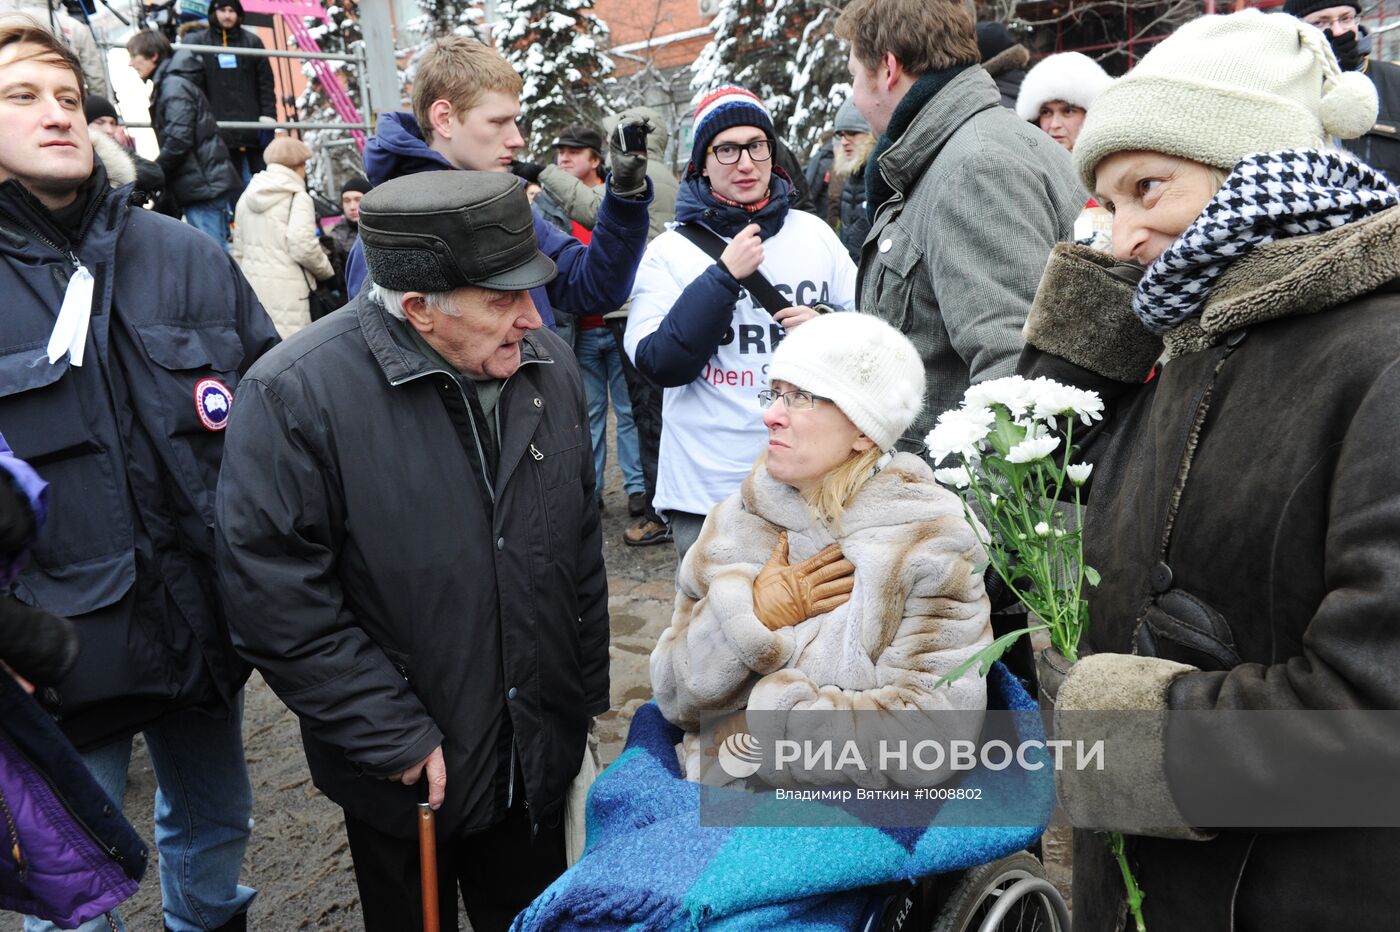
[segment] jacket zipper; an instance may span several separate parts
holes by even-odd
[[[470,403],[455,376],[445,370],[431,369],[389,384],[396,387],[430,375],[442,375],[450,377],[458,389],[464,403],[470,412]],[[483,470],[483,474],[488,491],[494,506],[496,499],[493,485],[489,477],[485,477],[486,467],[486,460],[474,418],[469,418],[472,428],[473,438]],[[509,759],[508,776],[507,810],[513,805],[513,794],[517,753],[516,748],[516,738],[513,734]],[[500,398],[492,413],[498,436],[501,432],[500,419]],[[531,442],[529,449],[532,456],[537,460],[544,458]],[[533,364],[544,364],[546,360],[523,360],[520,367]],[[504,396],[505,390],[515,373],[502,384],[501,396]]]
[[[62,793],[58,791],[48,774],[38,767],[24,750],[17,744],[11,741],[7,744],[39,776],[73,822],[78,825],[96,846],[119,864],[125,864],[126,860],[115,846],[107,846],[92,828],[75,812]]]
[[[65,248],[25,222],[7,213],[1,212],[6,219],[23,229],[34,238],[70,261],[76,270],[82,266],[76,251],[81,244],[105,198],[95,198],[84,215],[79,228],[77,242]]]
[[[27,868],[21,848],[16,824],[14,818],[4,794],[0,790],[0,814],[3,814],[10,846],[10,853],[16,865],[16,875],[22,881],[27,877]]]

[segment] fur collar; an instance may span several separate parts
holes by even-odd
[[[994,78],[1009,71],[1024,70],[1030,62],[1030,53],[1024,45],[1016,44],[998,53],[991,58],[982,63],[982,67]]]
[[[830,528],[821,527],[822,536],[831,538],[827,543],[853,536],[873,528],[887,528],[901,524],[912,524],[952,516],[962,517],[961,503],[953,493],[937,485],[928,462],[914,455],[900,452],[863,486],[841,516],[838,533],[832,536]],[[742,509],[784,530],[814,532],[819,526],[806,502],[794,488],[773,478],[764,467],[758,467],[744,480],[740,491]]]
[[[95,158],[101,161],[106,170],[109,186],[114,189],[136,182],[136,171],[134,161],[121,145],[100,131],[94,129],[89,132]]]
[[[1328,310],[1367,295],[1400,276],[1400,206],[1324,233],[1281,240],[1257,248],[1234,264],[1220,277],[1199,317],[1172,330],[1165,338],[1169,358],[1213,346],[1230,332],[1275,319]]]

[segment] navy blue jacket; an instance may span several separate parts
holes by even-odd
[[[731,324],[734,309],[743,289],[739,282],[716,262],[685,288],[656,331],[639,342],[634,363],[637,369],[662,387],[681,387],[697,379],[719,346]],[[781,229],[795,194],[792,184],[775,169],[770,184],[772,199],[762,210],[754,213],[716,201],[703,177],[694,172],[681,182],[675,217],[679,224],[694,223],[707,227],[718,235],[730,239],[750,224],[758,223],[761,238],[768,239]]]
[[[647,241],[651,197],[649,180],[646,200],[616,198],[609,183],[594,229],[592,243],[587,246],[535,216],[534,226],[540,249],[556,263],[559,274],[552,282],[530,292],[547,328],[554,328],[555,310],[573,314],[606,314],[624,305],[630,296],[635,274]],[[427,145],[412,113],[391,112],[379,115],[374,138],[367,144],[364,159],[367,178],[376,185],[400,176],[434,170],[453,170],[454,166]],[[358,294],[367,275],[362,245],[357,239],[347,258],[345,275],[349,297]]]
[[[72,672],[41,697],[74,743],[87,748],[129,732],[176,708],[198,708],[222,715],[230,708],[248,668],[233,653],[216,596],[213,550],[214,490],[220,466],[229,399],[243,372],[278,340],[273,326],[231,258],[212,239],[179,221],[128,206],[131,185],[111,191],[101,164],[80,196],[86,205],[74,239],[16,180],[0,184],[0,292],[8,296],[0,323],[0,423],[15,453],[39,469],[50,484],[48,519],[15,586],[18,599],[74,620],[83,644]],[[50,364],[45,349],[74,267],[73,252],[96,279],[93,307],[83,366],[71,366],[67,354]]]

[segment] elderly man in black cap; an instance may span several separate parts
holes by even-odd
[[[542,322],[528,291],[554,278],[555,264],[539,250],[525,192],[509,174],[454,171],[409,176],[378,185],[362,202],[359,228],[372,283],[341,312],[319,320],[264,357],[241,384],[229,427],[218,502],[221,584],[230,602],[234,643],[299,718],[315,785],[342,806],[367,930],[420,928],[415,809],[423,781],[438,818],[440,877],[457,879],[474,930],[501,929],[565,867],[562,817],[565,795],[584,757],[590,719],[609,708],[607,595],[584,398],[574,356]],[[441,913],[455,917],[456,890],[442,883]]]

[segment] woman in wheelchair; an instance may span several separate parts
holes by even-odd
[[[728,733],[743,729],[743,710],[912,711],[982,710],[987,706],[986,681],[973,672],[948,686],[934,688],[938,679],[990,642],[989,605],[983,586],[984,553],[954,494],[936,484],[925,460],[893,449],[922,406],[926,379],[913,344],[881,319],[860,313],[831,313],[792,331],[775,351],[768,372],[769,388],[758,395],[770,443],[739,491],[713,509],[681,566],[674,619],[650,656],[655,700],[666,719],[685,730],[682,752],[686,778],[708,783],[726,782],[716,768],[716,746]],[[901,783],[901,773],[853,773],[862,785]],[[976,738],[979,718],[952,715],[962,733],[938,738]],[[940,779],[925,772],[918,775],[921,786]]]
[[[622,755],[594,783],[587,799],[587,848],[582,858],[516,920],[519,932],[565,929],[768,929],[948,932],[976,928],[1064,930],[1063,908],[1033,857],[1022,850],[1040,836],[1054,800],[1050,773],[969,773],[941,790],[986,792],[975,823],[940,818],[940,812],[920,809],[895,826],[821,804],[794,814],[815,822],[768,822],[776,795],[731,789],[714,736],[745,728],[769,709],[784,723],[813,714],[839,731],[867,709],[881,720],[908,719],[924,738],[975,740],[990,709],[1027,712],[1038,730],[1035,701],[1000,663],[984,679],[974,670],[947,687],[936,682],[992,639],[982,579],[983,551],[954,494],[935,484],[929,465],[915,455],[891,452],[923,403],[925,377],[916,350],[895,328],[872,316],[844,311],[821,316],[792,331],[773,353],[762,402],[771,444],[737,494],[715,507],[682,564],[674,619],[651,655],[655,701],[636,710]],[[849,779],[861,786],[929,786],[949,773],[875,766],[870,773],[798,772],[797,783]],[[857,745],[870,733],[856,728]]]

